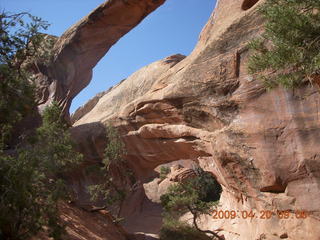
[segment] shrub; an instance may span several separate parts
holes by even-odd
[[[41,127],[37,129],[36,134],[29,143],[26,143],[18,148],[10,155],[1,149],[0,154],[0,231],[6,240],[15,240],[26,239],[31,236],[35,235],[46,226],[48,230],[48,234],[55,239],[59,239],[64,231],[64,227],[59,218],[58,207],[59,200],[66,199],[68,195],[63,175],[67,171],[78,164],[82,157],[79,153],[75,152],[72,147],[72,143],[66,126],[60,118],[61,114],[61,110],[56,103],[44,110],[43,117],[43,123]]]
[[[36,105],[34,96],[35,94],[32,76],[33,75],[32,64],[39,59],[49,59],[48,52],[39,50],[43,47],[44,34],[40,34],[39,31],[47,29],[48,23],[39,18],[26,13],[10,14],[3,11],[0,15],[0,102],[0,148],[7,148],[15,125],[34,110]]]
[[[122,207],[122,205],[125,199],[127,191],[130,191],[130,187],[135,181],[134,175],[132,170],[128,165],[125,159],[123,158],[126,152],[125,147],[118,132],[116,128],[110,125],[106,125],[107,138],[108,142],[105,149],[104,158],[102,164],[104,165],[99,169],[103,179],[101,184],[92,185],[87,188],[92,197],[93,201],[97,200],[102,199],[106,204],[105,208],[118,207],[117,217],[119,218]]]
[[[160,179],[163,180],[167,177],[167,175],[171,172],[170,167],[165,166],[161,166],[160,171]]]
[[[168,221],[166,222],[165,222],[161,229],[160,234],[160,240],[210,240],[211,238],[204,233],[197,230],[196,228],[189,225],[188,224],[177,221]]]
[[[167,193],[161,196],[161,202],[166,212],[170,212],[171,211],[175,212],[179,211],[182,214],[187,211],[189,211],[189,208],[194,209],[202,213],[206,213],[211,207],[217,204],[221,194],[222,190],[221,186],[213,176],[209,173],[204,171],[199,167],[196,171],[196,177],[188,179],[184,182],[180,182],[176,184],[170,186]]]
[[[49,26],[46,22],[27,13],[9,14],[3,11],[0,15],[0,138],[0,237],[9,240],[23,240],[35,235],[45,227],[48,234],[55,239],[59,239],[64,231],[64,227],[60,221],[58,211],[58,202],[68,196],[66,187],[64,183],[63,173],[78,163],[81,159],[81,155],[74,151],[67,127],[60,118],[61,110],[55,102],[43,112],[43,125],[31,136],[27,136],[25,141],[21,142],[14,146],[9,143],[15,127],[20,121],[34,111],[36,107],[33,79],[33,68],[37,61],[48,63],[50,56],[48,56],[52,44],[46,48],[44,41],[45,35],[38,32],[45,29]]]

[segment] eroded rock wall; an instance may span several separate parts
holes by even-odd
[[[220,0],[215,10],[201,34],[199,42],[194,51],[187,58],[177,57],[161,60],[146,67],[131,76],[121,84],[100,98],[94,107],[74,124],[75,128],[88,127],[95,122],[105,124],[109,122],[118,127],[126,144],[128,153],[127,158],[141,182],[147,181],[153,173],[153,169],[160,164],[185,159],[192,159],[217,176],[224,189],[221,200],[220,210],[252,211],[256,214],[254,218],[214,219],[210,218],[204,219],[202,225],[210,229],[221,229],[221,233],[228,239],[248,240],[255,239],[303,239],[318,240],[320,236],[319,222],[320,218],[320,169],[319,138],[320,134],[319,107],[320,98],[319,89],[307,85],[295,90],[276,89],[271,91],[266,91],[260,81],[248,74],[246,66],[249,53],[246,45],[248,41],[262,32],[263,21],[256,8],[264,1]],[[270,219],[260,219],[262,212],[267,210],[276,213],[277,210],[288,210],[292,213],[289,219],[281,219],[274,213]],[[78,133],[77,141],[84,146],[87,139],[94,143],[95,135],[86,130]],[[306,219],[296,219],[294,211],[308,211],[309,215]]]

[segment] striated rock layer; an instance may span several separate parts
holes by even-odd
[[[104,210],[93,212],[87,210],[81,209],[72,204],[61,203],[59,208],[61,212],[61,218],[66,228],[66,233],[63,239],[74,240],[136,240],[136,238],[127,234],[124,230],[119,224],[115,224],[115,220],[113,218],[108,212]],[[49,237],[44,232],[39,234],[30,240],[47,240],[54,239]]]
[[[110,122],[119,128],[127,147],[127,158],[141,182],[147,182],[153,174],[153,169],[161,164],[179,160],[194,160],[217,177],[224,189],[219,210],[235,210],[239,216],[234,219],[217,219],[209,218],[203,219],[202,226],[209,229],[221,229],[220,233],[227,239],[247,240],[256,239],[299,239],[320,240],[320,155],[319,150],[320,122],[319,118],[320,102],[319,90],[307,85],[295,90],[285,90],[281,88],[266,92],[260,81],[247,74],[248,50],[245,46],[249,40],[261,33],[263,21],[256,10],[263,1],[241,0],[220,0],[215,11],[200,35],[200,40],[194,51],[187,57],[176,55],[154,63],[140,70],[101,97],[87,109],[82,109],[75,120],[74,127],[77,131],[77,140],[87,154],[88,159],[92,156],[98,156],[104,150],[94,144],[102,137],[101,131],[95,132],[92,127]],[[290,210],[290,218],[282,219],[276,214],[277,210]],[[241,211],[252,211],[256,215],[252,218],[243,219]],[[305,218],[301,218],[301,214],[295,215],[296,211],[306,211],[309,215]],[[269,218],[263,216],[267,210],[273,213]]]

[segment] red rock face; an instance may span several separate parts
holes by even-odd
[[[131,239],[121,226],[114,224],[114,220],[112,216],[105,210],[97,212],[92,212],[81,209],[77,207],[72,204],[63,203],[60,204],[61,218],[66,227],[66,234],[64,239],[73,240],[87,240],[91,239],[98,240],[127,240]],[[52,239],[42,233],[35,237],[30,240],[48,240]]]
[[[219,219],[207,218],[202,221],[203,228],[214,229],[220,228],[226,239],[299,239],[318,240],[320,236],[319,222],[320,218],[320,163],[319,142],[320,132],[319,109],[320,96],[318,87],[305,86],[295,90],[276,89],[267,92],[260,81],[248,74],[246,69],[249,52],[246,46],[248,41],[262,32],[263,21],[256,9],[264,1],[220,0],[214,13],[202,32],[197,46],[190,56],[184,58],[178,55],[152,64],[140,70],[103,96],[89,110],[82,109],[82,117],[78,118],[74,125],[78,135],[77,140],[86,150],[90,139],[90,145],[101,135],[90,130],[94,123],[104,124],[110,120],[119,128],[128,151],[127,159],[133,168],[141,182],[147,181],[153,173],[153,169],[159,165],[178,160],[189,159],[199,162],[201,166],[215,175],[224,188],[219,209],[225,211],[252,211],[256,214],[254,218]],[[287,209],[291,214],[289,219],[282,219],[275,213]],[[309,215],[305,219],[295,212],[307,211]],[[266,211],[273,213],[269,218],[262,218]]]

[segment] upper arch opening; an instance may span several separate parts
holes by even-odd
[[[247,10],[253,7],[259,0],[244,0],[241,7],[242,10]]]

